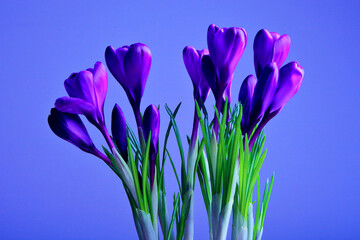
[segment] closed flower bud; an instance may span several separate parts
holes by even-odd
[[[232,80],[235,68],[243,53],[247,42],[247,36],[246,31],[242,28],[230,27],[232,28],[220,28],[212,24],[208,27],[207,39],[208,47],[211,60],[215,69],[216,77],[216,83],[214,87],[209,83],[210,87],[212,87],[212,90],[217,97],[221,97],[227,85],[231,85]]]
[[[56,108],[52,108],[49,116],[48,117],[48,123],[51,129],[56,135],[64,140],[69,142],[76,146],[85,152],[90,153],[102,159],[109,164],[111,164],[109,160],[96,148],[91,139],[83,123],[78,115],[58,111]]]
[[[115,143],[119,150],[121,155],[126,162],[128,160],[127,143],[127,127],[125,118],[123,113],[120,107],[116,104],[115,105],[112,112],[112,120],[111,124],[112,136],[115,142]]]
[[[290,37],[285,34],[280,36],[277,32],[270,32],[265,29],[261,29],[257,34],[255,38],[253,47],[254,51],[254,61],[256,74],[259,79],[261,73],[266,66],[272,62],[276,62],[279,69],[284,62],[288,54],[290,47]]]
[[[110,71],[115,78],[121,85],[125,91],[130,102],[133,108],[139,108],[140,104],[144,91],[147,79],[149,74],[151,63],[151,53],[149,47],[144,44],[140,43],[136,43],[129,46],[124,46],[119,48],[115,50],[112,46],[108,46],[105,52],[105,57],[106,63]]]
[[[203,56],[209,55],[209,54],[208,50],[204,49],[205,50],[197,50],[194,48],[188,46],[184,48],[183,53],[183,59],[185,66],[192,81],[194,89],[193,93],[194,97],[194,99],[198,101],[204,103],[206,99],[208,96],[210,89],[209,85],[205,78],[201,69],[201,63]]]
[[[159,138],[160,122],[160,116],[158,108],[155,105],[151,104],[146,109],[143,116],[143,129],[145,140],[146,142],[148,139],[151,132],[150,143],[150,150],[149,154],[150,164],[150,176],[151,184],[153,183],[155,172],[155,164],[156,156],[158,152],[158,142]]]
[[[246,77],[241,86],[238,99],[240,103],[241,103],[243,107],[242,124],[242,130],[243,134],[248,133],[249,136],[249,121],[253,99],[254,92],[257,81],[254,75],[248,75],[250,76]]]

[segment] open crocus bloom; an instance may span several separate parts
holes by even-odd
[[[56,100],[55,107],[60,111],[75,114],[81,114],[87,117],[90,122],[99,128],[104,125],[104,119],[103,108],[107,90],[108,82],[107,74],[104,65],[100,62],[95,62],[94,68],[90,68],[86,70],[71,74],[69,78],[65,80],[64,85],[69,97],[63,97]]]

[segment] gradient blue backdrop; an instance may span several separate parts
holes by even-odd
[[[102,161],[82,152],[53,134],[47,124],[47,116],[56,98],[65,95],[63,82],[70,73],[92,67],[95,61],[104,61],[104,49],[109,45],[116,47],[141,41],[151,47],[153,62],[141,109],[152,103],[161,105],[162,137],[169,118],[163,108],[165,102],[174,108],[178,102],[183,101],[178,120],[182,133],[190,133],[193,113],[192,86],[182,61],[182,48],[187,45],[205,49],[207,27],[211,22],[223,27],[236,26],[245,28],[249,37],[248,45],[235,73],[232,92],[235,100],[242,80],[254,70],[252,61],[252,42],[257,31],[262,28],[289,34],[293,41],[287,61],[298,60],[305,70],[305,78],[299,92],[266,128],[268,155],[261,174],[263,180],[275,171],[276,177],[264,228],[264,239],[360,239],[359,182],[360,178],[359,105],[360,74],[359,69],[360,1],[303,0],[239,1],[215,1],[200,2],[190,1],[147,2],[97,1],[0,1],[0,73],[1,85],[0,104],[1,108],[0,141],[0,239],[137,239],[129,206],[120,181]],[[105,108],[108,125],[112,108],[115,102],[120,104],[133,127],[134,121],[126,97],[118,83],[109,74],[109,87]],[[200,193],[197,185],[195,225],[195,239],[207,239],[207,220]],[[169,196],[176,190],[174,177],[168,163],[166,175]],[[86,125],[98,147],[105,143],[92,126]],[[173,140],[170,150],[174,158],[179,159]]]

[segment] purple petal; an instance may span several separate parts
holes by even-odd
[[[299,89],[301,85],[304,75],[304,69],[296,62],[291,62],[286,65],[280,69],[278,87],[271,104],[269,108],[269,113],[274,112],[282,108],[296,93]]]
[[[230,72],[232,72],[233,73],[245,49],[247,42],[247,34],[244,28],[230,28],[231,36],[234,35],[233,42],[233,46],[232,50],[229,55],[229,64]]]
[[[276,62],[279,69],[284,62],[288,54],[290,47],[290,37],[286,34],[281,36],[275,32],[270,32],[265,29],[261,29],[257,34],[254,41],[254,62],[256,74],[259,79],[262,71],[266,65],[272,62]]]
[[[141,43],[137,43],[130,46],[129,50],[124,57],[124,72],[126,76],[128,81],[127,83],[131,91],[133,96],[138,103],[141,99],[142,98],[145,86],[149,73],[151,65],[151,54],[150,50],[146,45]]]
[[[82,150],[86,152],[93,153],[93,155],[95,151],[95,147],[83,123],[78,115],[61,112],[54,108],[52,108],[51,113],[48,118],[48,123],[53,132],[59,137],[73,144]]]
[[[125,161],[127,161],[127,155],[128,157],[127,148],[127,127],[125,118],[123,112],[120,107],[116,104],[115,105],[112,112],[112,126],[111,124],[112,134],[113,138],[121,154]]]
[[[204,55],[201,61],[201,69],[204,76],[207,82],[214,94],[215,95],[217,95],[217,86],[216,75],[216,71],[213,64],[211,59],[209,55]]]
[[[200,57],[198,52],[195,48],[188,46],[184,48],[183,53],[183,59],[185,66],[192,81],[194,88],[197,88],[198,85],[200,80],[200,76],[199,67]]]
[[[273,37],[271,33],[265,29],[261,29],[256,35],[254,41],[253,49],[254,53],[254,63],[255,67],[256,75],[259,79],[262,70],[268,63],[272,62],[273,44]]]
[[[250,75],[246,77],[241,86],[238,99],[241,104],[242,104],[243,108],[242,124],[244,133],[246,133],[248,129],[249,117],[250,117],[251,109],[253,98],[255,88],[257,83],[257,79],[252,75]]]
[[[95,92],[94,91],[93,76],[91,72],[87,71],[81,71],[81,72],[73,74],[67,79],[64,81],[65,88],[70,97],[74,98],[78,98],[83,100],[95,106],[97,105],[96,100]]]
[[[152,188],[155,174],[155,166],[156,156],[158,153],[158,141],[159,137],[160,121],[160,116],[158,108],[154,105],[149,105],[146,109],[144,113],[143,122],[143,127],[145,140],[146,142],[148,138],[151,131],[150,150],[149,154],[150,156],[150,182]]]
[[[274,42],[278,40],[280,38],[280,34],[276,32],[270,32],[270,33],[272,37]]]
[[[97,104],[99,111],[102,115],[103,117],[103,111],[108,85],[108,79],[106,70],[104,65],[100,62],[96,62],[93,69],[88,69],[93,75],[93,80],[96,94]]]
[[[269,106],[276,91],[278,84],[279,71],[277,67],[276,63],[271,63],[265,67],[255,87],[254,92],[251,110],[250,123],[251,127],[254,127],[263,115],[265,111]]]
[[[288,54],[290,47],[291,41],[289,36],[285,34],[285,35],[280,36],[274,43],[273,52],[273,56],[272,61],[276,62],[278,67],[280,68],[284,62]]]
[[[217,75],[220,86],[219,85],[220,91],[224,91],[227,84],[231,82],[234,71],[237,64],[242,55],[246,45],[247,41],[247,35],[244,29],[232,27],[233,28],[219,28],[212,24],[208,29],[207,39],[210,56],[216,70]]]
[[[198,101],[206,102],[205,101],[209,93],[209,86],[202,71],[201,70],[201,61],[204,55],[209,55],[209,51],[205,49],[201,50],[201,51],[189,46],[188,46],[184,48],[183,53],[183,58],[185,66],[192,81],[194,90],[194,98]]]
[[[141,43],[137,43],[130,46],[126,46],[119,48],[115,51],[112,47],[107,47],[105,54],[106,62],[110,71],[117,80],[122,86],[127,94],[130,101],[132,105],[139,105],[143,94],[148,75],[150,70],[151,62],[151,54],[150,50],[146,45]]]
[[[125,89],[126,85],[126,80],[123,74],[123,66],[122,61],[123,63],[123,56],[127,50],[126,49],[128,48],[119,48],[119,54],[112,46],[108,46],[106,49],[105,54],[105,58],[107,66],[109,70],[114,77]]]
[[[151,130],[151,142],[154,147],[157,147],[158,140],[159,136],[160,120],[160,116],[158,108],[155,105],[151,104],[146,109],[143,116],[143,127],[145,140],[146,142],[148,138]]]
[[[198,90],[198,94],[196,95],[195,96],[196,99],[200,99],[202,102],[203,103],[205,102],[209,94],[210,90],[209,84],[205,78],[206,77],[202,77],[199,84]]]
[[[91,123],[97,122],[96,112],[94,106],[87,102],[83,100],[78,98],[66,97],[61,97],[63,98],[58,98],[55,103],[55,108],[60,111],[63,112],[74,114],[81,114],[87,117]]]

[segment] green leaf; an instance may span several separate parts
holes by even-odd
[[[148,170],[149,158],[149,154],[151,135],[151,131],[150,131],[146,145],[146,150],[144,156],[142,170],[142,188],[144,200],[144,211],[145,213],[149,213],[148,198],[149,194],[150,195],[147,191],[148,179]]]
[[[140,144],[137,139],[136,136],[130,126],[127,123],[127,135],[130,140],[132,148],[134,151],[135,152],[139,151],[141,154],[141,148]]]
[[[144,206],[141,191],[138,178],[138,169],[135,162],[131,148],[130,138],[127,138],[128,150],[128,155],[130,168],[133,176],[135,188],[137,195],[141,211],[142,210],[144,209]]]
[[[169,240],[170,240],[171,236],[171,234],[173,227],[176,217],[176,212],[178,208],[180,200],[179,194],[178,194],[175,200],[173,209],[172,216],[168,231],[167,231],[166,235],[166,239]]]
[[[198,149],[197,159],[196,160],[194,170],[193,179],[192,183],[193,181],[193,191],[195,187],[195,180],[198,167],[199,161],[201,157],[201,154],[203,154],[203,150],[205,142],[205,141],[206,140],[202,139],[200,146]]]
[[[182,191],[180,182],[178,176],[175,166],[169,153],[167,149],[166,148],[166,153],[167,153],[172,167],[177,181],[180,193]]]
[[[184,184],[186,183],[182,181],[185,181],[186,177],[185,160],[183,148],[181,139],[177,124],[176,123],[174,116],[170,109],[166,104],[165,106],[166,110],[169,115],[173,126],[173,130],[176,136],[176,138],[178,146],[180,152],[181,160],[181,176],[182,186],[186,185]]]
[[[266,195],[267,195],[267,196],[264,206],[264,212],[262,217],[261,228],[263,228],[263,225],[267,209],[268,204],[270,197],[271,193],[274,180],[274,177],[275,173],[273,173],[269,189]]]
[[[167,144],[170,133],[172,126],[172,122],[170,119],[168,126],[165,136],[163,150],[163,161],[162,172],[163,172],[166,155],[165,151],[167,147]],[[181,101],[177,106],[176,109],[175,109],[173,114],[174,118],[175,118],[179,109],[181,105]]]

